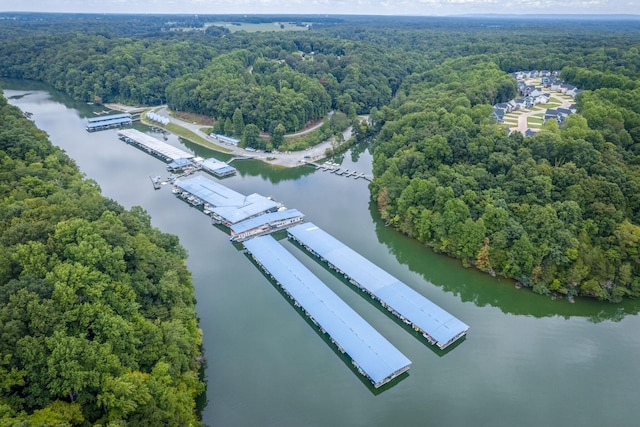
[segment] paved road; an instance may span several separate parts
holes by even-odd
[[[202,126],[196,123],[185,121],[170,115],[167,105],[165,105],[156,110],[157,114],[168,117],[171,123],[180,126],[193,132],[214,145],[221,147],[221,151],[228,152],[234,156],[258,159],[274,166],[287,167],[295,167],[303,165],[307,162],[313,162],[324,158],[327,149],[332,147],[332,141],[325,141],[320,144],[303,151],[280,153],[268,153],[252,151],[248,151],[239,147],[222,143],[201,130]],[[112,109],[127,112],[141,111],[140,107],[132,107],[120,104],[108,104],[106,106]],[[343,132],[343,136],[345,141],[352,137],[352,128],[350,127]],[[322,122],[317,125],[309,129],[298,133],[300,135],[307,133],[321,126]]]
[[[195,123],[185,121],[171,116],[166,106],[164,106],[156,112],[161,115],[169,118],[172,123],[190,130],[213,144],[217,145],[227,150],[231,150],[231,154],[242,157],[255,158],[276,166],[287,167],[296,167],[304,164],[308,161],[316,161],[325,157],[326,150],[331,147],[331,141],[326,141],[322,143],[303,151],[283,153],[269,153],[250,151],[231,145],[222,144],[215,138],[201,131],[202,126]],[[345,141],[351,137],[351,128],[349,128],[343,133]],[[308,133],[314,128],[304,131]],[[316,128],[322,125],[321,122]]]
[[[541,110],[529,110],[518,116],[518,127],[514,130],[517,130],[524,135],[528,128],[529,128],[528,123],[528,117],[540,113]],[[562,103],[560,108],[568,108],[572,103],[572,101],[569,101],[562,98],[557,97],[556,99],[560,100]],[[548,91],[553,95],[557,93],[553,91]]]

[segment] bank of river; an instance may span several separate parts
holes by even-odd
[[[614,305],[579,299],[575,304],[539,296],[461,266],[459,262],[437,255],[385,226],[370,203],[367,182],[318,171],[309,166],[283,170],[252,160],[237,161],[238,175],[223,181],[224,185],[246,194],[258,192],[298,209],[317,224],[471,326],[467,339],[446,354],[438,353],[398,324],[395,320],[290,243],[284,245],[414,363],[408,376],[379,394],[366,385],[323,340],[242,252],[229,243],[227,234],[211,225],[207,217],[174,197],[167,187],[155,192],[147,176],[167,173],[162,162],[118,140],[115,130],[87,133],[84,129],[85,118],[92,116],[91,106],[74,103],[60,95],[39,87],[4,83],[5,95],[11,103],[33,114],[33,121],[73,158],[87,177],[97,181],[105,195],[126,206],[140,205],[148,211],[155,226],[178,235],[189,253],[188,264],[193,276],[207,364],[208,401],[202,419],[210,426],[598,426],[637,426],[637,391],[640,320],[637,301]],[[366,146],[357,146],[338,159],[348,169],[371,173],[371,155]],[[168,142],[207,156],[220,156],[203,148],[169,137]]]

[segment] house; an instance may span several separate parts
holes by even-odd
[[[504,121],[504,110],[500,109],[496,109],[498,110],[494,110],[493,116],[497,123],[503,123]]]
[[[515,104],[515,110],[520,110],[525,108],[526,107],[526,103],[525,98],[518,98],[514,100]]]
[[[575,86],[568,84],[561,84],[560,87],[560,92],[565,93],[569,92],[567,91],[572,91],[576,89]]]
[[[566,91],[566,94],[574,98],[580,93],[582,92],[582,90],[574,87],[572,87],[572,89]]]
[[[501,109],[499,110],[504,110],[505,113],[507,113],[511,112],[513,107],[511,104],[507,103],[499,103],[493,106],[494,110]]]
[[[539,96],[543,94],[544,93],[540,90],[534,87],[531,91],[530,89],[529,96],[530,96],[534,98]]]
[[[526,129],[524,136],[527,137],[531,137],[535,135],[538,132],[532,129],[528,128]]]
[[[545,113],[543,119],[544,122],[547,122],[548,120],[555,119],[560,125],[563,122],[565,117],[554,109],[548,109]]]

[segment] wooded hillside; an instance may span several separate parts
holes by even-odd
[[[191,276],[185,265],[186,253],[175,236],[165,234],[150,226],[150,217],[140,208],[124,209],[115,202],[102,196],[96,183],[83,177],[72,160],[48,141],[47,136],[24,117],[22,112],[0,97],[0,425],[38,426],[43,425],[132,425],[146,426],[173,425],[199,425],[195,400],[205,389],[199,375],[201,364],[201,333],[198,329]]]
[[[377,132],[372,197],[387,222],[437,250],[462,259],[465,264],[517,280],[541,293],[592,296],[613,301],[640,294],[639,222],[640,109],[638,99],[640,32],[635,20],[538,19],[379,17],[315,17],[310,31],[290,33],[232,33],[211,27],[195,32],[208,18],[177,17],[169,25],[156,16],[149,17],[148,34],[140,31],[141,17],[126,17],[91,31],[88,17],[63,18],[48,16],[40,22],[9,21],[0,31],[0,76],[45,81],[83,101],[114,101],[152,105],[168,102],[175,109],[213,116],[218,131],[233,134],[259,148],[281,148],[284,133],[294,131],[334,110],[335,121],[355,123],[356,114],[369,114],[370,124],[354,127],[359,138]],[[509,133],[491,119],[491,105],[516,97],[516,83],[509,72],[534,69],[559,70],[564,81],[585,89],[576,100],[577,113],[559,127],[551,121],[532,139]],[[258,139],[259,131],[271,133],[271,146]],[[332,133],[326,129],[308,139],[314,141]],[[189,32],[169,31],[181,27],[195,29]],[[307,146],[292,142],[286,148]],[[129,30],[123,21],[139,27]]]

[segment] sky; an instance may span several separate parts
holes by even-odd
[[[52,12],[113,13],[177,13],[210,14],[349,14],[372,15],[420,15],[427,16],[484,14],[640,14],[640,0],[396,0],[232,0],[0,0],[0,12],[27,11]]]

